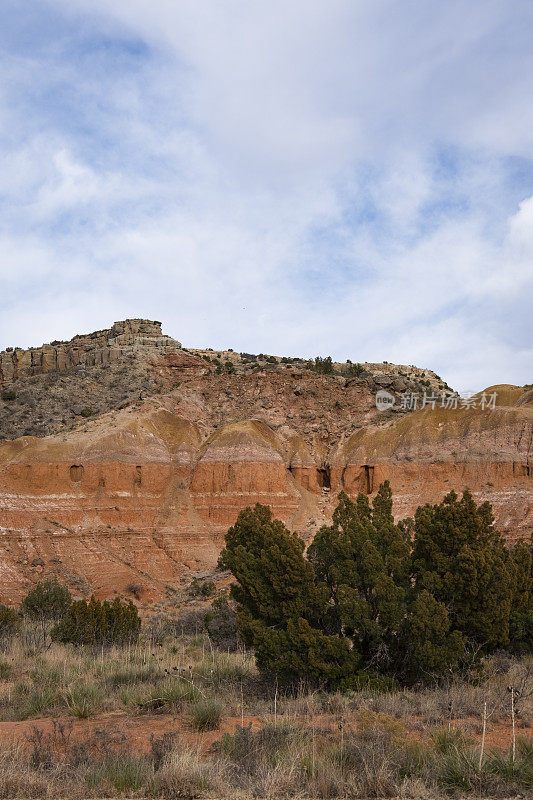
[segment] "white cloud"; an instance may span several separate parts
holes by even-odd
[[[67,17],[66,33],[45,48],[7,62],[0,118],[8,134],[0,146],[7,166],[0,177],[2,255],[0,267],[4,296],[0,296],[0,345],[32,344],[100,327],[127,315],[160,318],[169,332],[190,345],[232,346],[236,349],[414,363],[433,368],[457,388],[473,389],[500,381],[530,382],[533,360],[526,336],[533,285],[533,185],[512,177],[508,159],[533,159],[530,125],[533,57],[524,33],[533,15],[528,2],[489,0],[461,3],[325,0],[226,2],[146,0],[55,0],[49,3]],[[138,38],[150,46],[148,56],[129,68],[104,53],[96,67],[87,55],[82,31],[89,17],[92,38],[100,32],[106,43]]]

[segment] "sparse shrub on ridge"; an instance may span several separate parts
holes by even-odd
[[[347,362],[347,366],[345,370],[346,375],[353,377],[358,377],[366,371],[362,364],[358,363],[353,363],[348,360]]]
[[[317,356],[313,361],[308,361],[308,368],[317,373],[317,374],[330,375],[334,375],[334,367],[331,356],[323,357]]]

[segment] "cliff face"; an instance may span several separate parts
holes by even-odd
[[[395,496],[395,513],[400,517],[413,514],[419,504],[440,502],[444,494],[453,489],[458,492],[468,486],[479,501],[488,500],[492,505],[497,525],[511,544],[522,536],[530,538],[533,528],[533,402],[523,402],[525,396],[521,388],[491,387],[499,396],[501,405],[493,409],[422,409],[384,428],[358,431],[346,441],[334,456],[334,483],[341,485],[352,495],[359,486],[364,491],[373,491],[386,479],[390,480]]]
[[[27,350],[14,349],[0,353],[0,438],[14,438],[24,435],[43,436],[77,427],[86,418],[128,405],[142,398],[162,391],[167,385],[156,367],[162,355],[170,355],[181,364],[192,358],[181,350],[181,344],[170,337],[161,334],[161,323],[145,320],[128,320],[116,323],[109,329],[82,336],[77,336],[68,342],[56,342]]]
[[[498,403],[494,409],[425,409],[413,412],[378,411],[374,400],[380,377],[321,376],[289,365],[279,369],[215,374],[205,360],[174,345],[155,348],[145,363],[146,374],[157,377],[160,393],[130,400],[125,407],[85,419],[77,417],[77,427],[41,437],[28,436],[0,441],[0,601],[19,601],[32,582],[43,576],[58,575],[78,594],[94,592],[101,597],[130,592],[133,584],[144,602],[166,601],[180,583],[215,566],[225,533],[243,507],[258,502],[269,504],[275,513],[308,541],[321,523],[330,519],[338,491],[374,493],[383,479],[392,481],[397,516],[411,515],[420,503],[440,501],[446,492],[470,487],[477,498],[492,501],[497,523],[511,541],[533,530],[532,488],[533,396],[516,387],[498,387]]]
[[[128,354],[145,352],[149,350],[163,352],[169,349],[180,349],[182,344],[161,333],[161,322],[138,319],[130,319],[115,323],[111,328],[84,335],[78,335],[67,342],[55,342],[26,350],[18,348],[0,352],[0,388],[11,386],[20,378],[52,372],[63,372],[79,366],[89,367],[97,365],[108,365],[118,361]]]

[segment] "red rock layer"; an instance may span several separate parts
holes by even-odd
[[[270,505],[275,515],[309,539],[318,526],[330,518],[338,491],[374,493],[385,478],[392,482],[397,517],[411,515],[419,504],[440,501],[448,490],[470,488],[478,500],[487,499],[493,504],[497,523],[511,541],[533,531],[532,477],[533,408],[521,391],[507,397],[507,405],[490,412],[425,411],[376,419],[328,444],[322,436],[322,429],[308,431],[286,412],[284,420],[279,420],[285,401],[280,390],[273,410],[266,409],[263,420],[247,418],[214,426],[212,408],[196,390],[173,401],[171,397],[149,402],[142,408],[112,413],[70,433],[38,439],[31,437],[0,443],[0,601],[17,602],[39,576],[56,574],[69,583],[75,595],[93,591],[101,597],[135,590],[147,602],[168,597],[192,573],[214,568],[225,532],[243,507],[259,502]],[[368,414],[369,398],[364,394],[362,404]],[[308,419],[311,399],[306,397],[305,413]],[[339,426],[337,409],[331,430]],[[326,414],[321,411],[321,426],[327,424]],[[291,407],[303,402],[298,394]]]

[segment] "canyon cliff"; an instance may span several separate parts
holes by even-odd
[[[422,503],[440,501],[448,491],[470,488],[477,500],[491,501],[497,524],[510,542],[533,531],[532,487],[533,393],[521,387],[490,387],[497,397],[495,404],[443,408],[440,400],[414,411],[400,399],[408,393],[454,398],[446,384],[430,370],[389,364],[333,365],[325,375],[300,359],[207,350],[188,350],[161,332],[161,324],[145,320],[125,320],[104,331],[25,351],[18,349],[0,354],[0,537],[0,601],[17,603],[35,580],[55,574],[77,595],[114,596],[135,593],[145,603],[167,602],[194,577],[214,569],[226,530],[243,507],[258,502],[269,504],[274,513],[308,542],[319,526],[330,519],[338,491],[374,493],[383,479],[391,480],[397,517],[409,516]],[[386,389],[396,402],[382,412],[375,406],[376,391]]]

